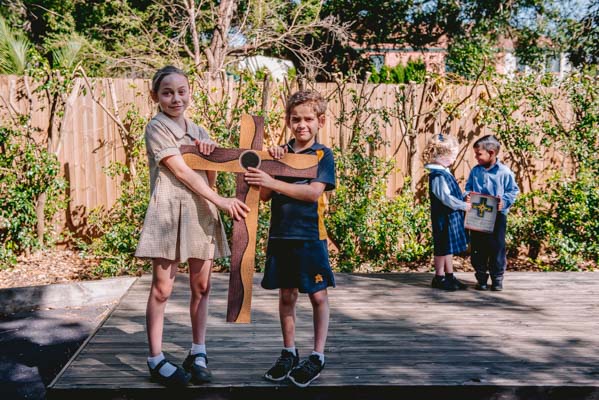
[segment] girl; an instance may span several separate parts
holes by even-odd
[[[159,106],[159,112],[147,125],[145,133],[146,148],[149,162],[151,196],[138,246],[135,255],[139,257],[152,258],[153,278],[146,311],[146,321],[150,355],[147,360],[152,380],[168,386],[186,385],[191,378],[196,383],[210,382],[211,374],[207,367],[205,339],[212,259],[230,255],[217,207],[223,210],[234,219],[244,218],[249,209],[243,202],[233,198],[222,198],[213,189],[217,173],[191,170],[184,161],[179,150],[180,145],[196,144],[201,154],[210,154],[216,146],[210,139],[206,131],[184,117],[184,113],[190,102],[190,87],[186,74],[176,67],[168,66],[157,71],[152,80],[151,97]],[[190,312],[193,340],[189,354],[185,360],[182,368],[166,360],[162,352],[162,338],[165,306],[172,290],[178,263],[189,261],[191,295]]]
[[[463,252],[467,249],[468,241],[464,227],[464,211],[468,211],[471,207],[468,198],[466,202],[462,201],[464,197],[455,178],[447,168],[455,161],[458,151],[458,142],[453,136],[439,134],[429,142],[424,153],[425,159],[428,163],[424,166],[429,172],[429,193],[431,201],[431,214],[434,248],[434,258],[435,274],[431,286],[435,288],[452,291],[458,289],[466,289],[466,285],[459,281],[453,274],[452,255]]]

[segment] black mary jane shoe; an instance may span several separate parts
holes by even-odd
[[[171,363],[173,365],[176,367],[176,371],[171,375],[167,377],[160,374],[159,371],[166,363],[170,363],[168,360],[164,359],[154,368],[151,368],[149,364],[148,365],[152,382],[156,382],[168,387],[182,387],[187,386],[191,379],[191,375],[185,372],[182,368]]]
[[[199,353],[194,355],[190,354],[189,353],[183,363],[183,367],[187,372],[191,373],[192,378],[192,382],[196,384],[201,384],[208,383],[212,381],[212,375],[210,371],[207,367],[203,367],[195,363],[196,358],[200,357],[204,359],[207,366],[208,364],[208,359],[206,353]]]

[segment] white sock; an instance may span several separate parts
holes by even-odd
[[[321,353],[314,351],[310,354],[313,355],[317,355],[319,358],[322,364],[324,365],[325,359],[324,353]]]
[[[166,362],[159,370],[159,374],[165,377],[169,377],[176,371],[176,367],[170,363]],[[165,357],[162,351],[159,355],[152,357],[147,358],[148,363],[153,370]]]
[[[192,343],[192,346],[190,352],[191,355],[195,355],[201,353],[202,353],[206,354],[206,345],[204,344],[200,344]],[[207,367],[206,362],[206,360],[202,357],[196,357],[194,363],[200,366],[205,368]]]
[[[283,347],[283,349],[290,352],[294,355],[296,355],[296,347],[294,346],[290,347]]]

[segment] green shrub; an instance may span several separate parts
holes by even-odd
[[[599,245],[596,238],[599,234],[599,220],[595,217],[599,211],[599,186],[593,174],[586,172],[580,174],[576,180],[566,180],[557,175],[549,181],[546,189],[521,196],[514,205],[508,225],[508,247],[511,254],[516,255],[520,244],[528,247],[528,256],[535,261],[541,252],[545,253],[554,266],[545,268],[561,270],[580,270],[582,265],[589,261],[599,263]]]
[[[342,152],[336,149],[336,158],[338,181],[337,187],[330,199],[328,216],[325,220],[330,239],[338,249],[331,256],[336,268],[343,272],[352,272],[358,270],[363,264],[378,270],[393,270],[395,263],[402,261],[419,261],[429,257],[431,250],[428,203],[418,203],[414,194],[410,191],[408,182],[400,194],[393,198],[386,198],[386,180],[392,170],[392,164],[377,157],[360,152]]]
[[[418,83],[423,83],[426,76],[426,66],[422,60],[418,60],[414,61],[410,60],[405,66],[400,64],[394,67],[390,67],[385,65],[381,67],[378,71],[373,67],[371,69],[371,74],[369,80],[372,83],[397,84],[406,84],[411,82]]]
[[[66,185],[64,180],[58,177],[60,166],[56,156],[37,144],[18,130],[0,126],[0,267],[14,264],[18,255],[24,252],[29,252],[40,247],[37,232],[36,204],[40,195],[45,193],[47,197],[44,215],[46,226],[49,226],[54,215],[60,210],[66,207],[64,196]],[[55,238],[52,231],[45,231],[44,242],[50,242]]]
[[[134,109],[126,114],[124,125],[129,127],[129,131],[123,134],[128,163],[114,162],[104,172],[114,178],[121,177],[120,190],[120,196],[110,210],[106,210],[102,207],[92,210],[88,216],[88,230],[89,236],[78,240],[78,245],[85,256],[96,258],[100,262],[93,272],[99,276],[111,276],[127,274],[136,274],[149,267],[149,262],[134,257],[141,231],[150,196],[149,185],[149,172],[146,159],[145,144],[143,138],[145,125],[148,121],[139,115]]]

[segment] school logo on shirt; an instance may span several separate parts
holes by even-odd
[[[318,275],[315,275],[314,279],[315,283],[319,283],[323,282],[323,278],[321,274],[316,274]]]

